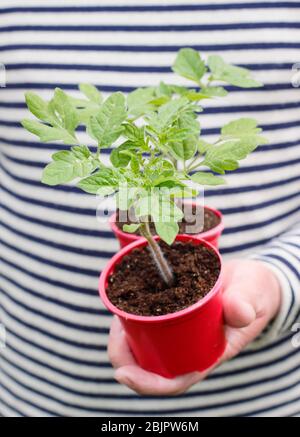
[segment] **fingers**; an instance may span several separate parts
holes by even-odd
[[[202,379],[206,377],[209,371],[201,372],[195,372],[171,379],[165,378],[159,375],[144,370],[137,365],[128,345],[123,328],[118,318],[114,317],[111,327],[109,339],[108,354],[113,366],[116,370],[115,375],[115,379],[120,383],[126,385],[133,390],[140,394],[147,395],[176,395],[185,392],[191,386]]]
[[[248,326],[255,321],[257,316],[256,309],[256,302],[254,302],[254,297],[252,293],[247,292],[243,286],[243,289],[239,288],[230,287],[224,294],[224,315],[226,323],[230,326],[236,328],[240,328]]]
[[[136,365],[127,365],[116,370],[115,377],[120,383],[126,385],[133,390],[140,394],[147,395],[163,395],[167,396],[180,394],[186,391],[191,386],[205,377],[207,372],[199,373],[201,372],[195,372],[191,373],[171,379],[165,378],[159,375],[144,370]]]
[[[127,342],[124,331],[122,327],[121,323],[116,316],[113,319],[110,331],[109,337],[108,348],[108,352],[109,358],[114,368],[118,368],[119,367],[128,365],[135,364],[135,360]]]

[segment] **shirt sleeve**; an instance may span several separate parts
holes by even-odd
[[[279,335],[291,331],[293,325],[300,320],[300,222],[287,232],[274,239],[262,249],[250,258],[259,260],[265,264],[276,275],[281,286],[281,307],[277,316],[264,332],[262,336],[257,339],[256,345],[259,345],[260,341],[265,341],[274,339]]]

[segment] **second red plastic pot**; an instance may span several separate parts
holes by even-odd
[[[109,276],[113,273],[115,266],[122,261],[123,257],[128,254],[134,249],[147,245],[146,239],[140,238],[139,240],[125,247],[112,258],[100,276],[99,287],[100,296],[105,305],[111,312],[119,317],[125,331],[129,345],[139,365],[147,370],[169,378],[194,371],[202,371],[210,367],[218,361],[225,348],[225,339],[223,326],[222,289],[221,274],[212,290],[201,300],[189,307],[178,312],[160,316],[142,316],[126,313],[113,305],[107,297],[106,290]],[[216,253],[222,263],[220,256],[214,247],[209,243],[196,237],[185,235],[178,235],[176,240],[208,247]]]
[[[205,209],[212,211],[220,220],[220,223],[216,226],[208,231],[197,234],[189,234],[190,236],[194,236],[205,240],[212,244],[214,247],[218,248],[219,244],[219,239],[224,229],[223,216],[221,212],[213,207],[205,206]],[[133,242],[134,242],[141,238],[140,236],[133,233],[128,233],[123,231],[117,226],[116,221],[116,213],[113,213],[109,220],[110,226],[120,244],[121,249],[122,248]]]

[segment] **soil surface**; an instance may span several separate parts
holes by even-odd
[[[192,226],[195,222],[193,215],[195,212],[195,207],[193,207],[191,213],[189,214],[186,213],[182,221],[178,223],[179,227],[179,234],[193,234],[198,233],[205,232],[217,226],[220,222],[220,218],[213,212],[205,208],[204,209],[204,227],[201,219],[200,223],[196,225],[192,232],[185,228]],[[123,231],[123,224],[131,224],[132,222],[128,220],[128,221],[124,223],[120,223],[118,220],[119,214],[117,210],[117,219],[116,224],[119,229]],[[154,223],[150,222],[149,224],[152,234],[156,235]],[[139,236],[139,229],[134,233]]]
[[[145,316],[157,316],[176,312],[192,305],[204,297],[213,287],[216,282],[220,272],[220,261],[214,252],[208,248],[190,243],[183,243],[177,242],[170,246],[160,241],[162,250],[174,274],[174,284],[170,287],[166,286],[160,275],[147,247],[135,249],[122,260],[116,267],[108,282],[107,293],[108,297],[113,304],[125,312]]]

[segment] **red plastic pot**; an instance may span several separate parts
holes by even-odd
[[[188,234],[195,237],[200,238],[211,243],[214,247],[219,248],[219,239],[224,229],[223,216],[221,212],[213,207],[205,206],[205,209],[212,211],[216,215],[220,218],[220,223],[216,226],[208,231],[197,234]],[[133,242],[138,241],[141,237],[135,234],[127,233],[118,228],[116,224],[116,212],[110,217],[109,221],[111,228],[118,240],[121,248],[122,248]]]
[[[100,297],[107,308],[120,319],[126,334],[128,342],[138,364],[145,369],[163,376],[169,378],[194,371],[203,371],[216,363],[223,353],[226,344],[223,326],[222,289],[221,273],[214,287],[205,297],[189,307],[177,312],[160,316],[140,316],[124,312],[112,304],[105,293],[109,276],[113,273],[115,266],[121,262],[122,258],[136,248],[145,246],[147,242],[143,237],[139,240],[125,247],[112,258],[100,276],[99,287]],[[217,250],[209,243],[193,236],[177,235],[177,241],[187,242],[208,247],[215,251],[220,260],[222,269],[222,260]]]

